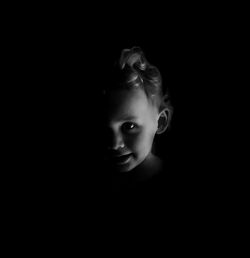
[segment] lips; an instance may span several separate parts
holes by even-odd
[[[114,155],[113,160],[116,164],[121,165],[128,163],[132,157],[132,153],[127,154],[115,156]]]

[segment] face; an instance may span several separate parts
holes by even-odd
[[[148,99],[144,91],[140,89],[127,90],[126,89],[115,91],[109,94],[106,122],[106,126],[108,133],[107,138],[108,156],[111,163],[121,172],[126,172],[131,170],[143,162],[150,154],[154,137],[157,130],[158,122],[158,114],[157,109]]]

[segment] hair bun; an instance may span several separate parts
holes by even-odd
[[[120,65],[121,69],[125,69],[123,68],[127,65],[132,68],[136,68],[141,70],[145,70],[146,68],[146,60],[143,51],[138,47],[134,47],[130,49],[124,49],[122,52],[120,60]]]

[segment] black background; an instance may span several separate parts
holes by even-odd
[[[218,113],[222,111],[218,109],[221,102],[221,94],[224,90],[223,75],[225,60],[225,47],[218,30],[211,33],[204,27],[178,24],[169,31],[162,28],[159,32],[146,28],[139,33],[129,26],[126,30],[116,28],[111,32],[100,29],[89,34],[82,29],[82,33],[77,32],[80,28],[65,27],[61,24],[54,28],[51,24],[41,33],[39,28],[34,41],[25,43],[29,53],[28,66],[32,70],[27,70],[28,85],[27,94],[29,99],[35,108],[29,104],[28,109],[37,122],[35,130],[39,134],[35,138],[41,145],[40,154],[45,155],[45,160],[50,160],[49,169],[67,168],[71,170],[79,168],[89,171],[92,165],[97,163],[101,138],[100,119],[102,108],[99,103],[99,89],[103,84],[108,83],[107,72],[108,65],[120,55],[121,49],[138,45],[143,49],[149,60],[159,68],[163,77],[163,81],[169,89],[174,110],[174,114],[171,129],[168,137],[172,147],[166,146],[166,151],[173,152],[177,165],[179,159],[183,160],[188,169],[207,169],[216,151],[214,146],[209,150],[215,136],[218,132]]]
[[[148,59],[160,69],[163,77],[163,82],[169,89],[174,110],[174,114],[170,131],[162,137],[163,141],[169,141],[163,151],[169,152],[174,163],[184,165],[180,170],[202,170],[211,169],[211,161],[215,158],[217,146],[213,146],[214,137],[218,132],[218,115],[221,110],[225,86],[224,81],[225,65],[228,59],[226,41],[224,37],[225,29],[205,22],[189,22],[174,20],[169,24],[163,18],[161,26],[154,25],[134,26],[127,24],[121,26],[94,24],[90,27],[72,22],[60,22],[55,20],[32,24],[30,20],[23,27],[16,36],[18,51],[18,65],[22,68],[21,73],[22,87],[17,90],[24,95],[24,104],[27,112],[25,116],[31,125],[28,130],[28,135],[32,137],[31,146],[34,150],[40,163],[34,163],[34,169],[53,170],[52,177],[63,176],[68,177],[68,173],[61,170],[80,171],[87,171],[83,176],[89,176],[93,164],[98,164],[99,143],[101,139],[100,124],[101,108],[99,98],[99,90],[102,84],[109,83],[107,70],[110,64],[119,56],[122,49],[134,46],[140,46],[144,51]]]
[[[97,17],[54,12],[48,16],[34,12],[32,16],[23,17],[23,23],[14,22],[9,41],[10,53],[13,57],[15,67],[17,71],[12,92],[16,99],[18,107],[14,111],[19,118],[15,131],[18,140],[15,152],[21,158],[15,163],[22,172],[13,176],[19,192],[26,192],[25,199],[44,207],[54,209],[65,207],[70,211],[109,202],[110,198],[110,183],[99,157],[101,149],[102,135],[100,128],[101,105],[99,91],[101,85],[109,82],[107,70],[112,61],[118,58],[122,49],[140,46],[150,62],[158,67],[162,74],[163,82],[169,89],[174,112],[170,130],[158,140],[161,147],[161,154],[168,164],[166,173],[170,173],[173,181],[172,188],[176,187],[171,195],[172,201],[181,206],[181,210],[189,207],[219,207],[230,201],[230,196],[234,193],[226,191],[232,186],[233,173],[229,173],[227,155],[231,148],[227,127],[232,123],[230,119],[233,109],[227,96],[228,91],[232,91],[235,78],[232,74],[232,65],[234,58],[232,51],[234,26],[224,16],[200,13],[195,15],[183,12],[169,17],[169,13],[152,16],[144,14],[144,20],[130,19],[118,12],[116,16],[105,14]]]

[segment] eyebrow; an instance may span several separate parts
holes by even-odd
[[[119,119],[120,121],[129,120],[136,120],[137,118],[137,117],[129,115],[123,115],[125,116],[121,116]]]

